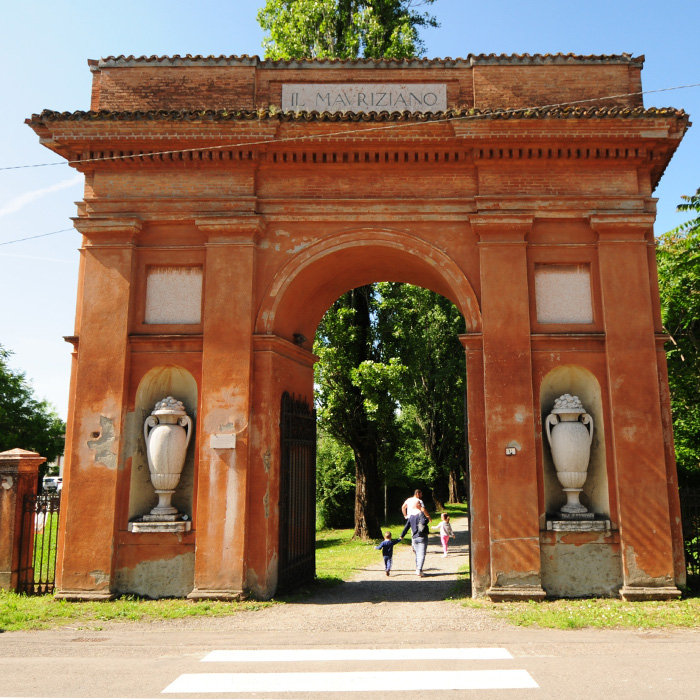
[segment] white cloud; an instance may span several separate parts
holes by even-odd
[[[78,184],[83,183],[85,177],[81,174],[76,174],[73,178],[67,179],[50,186],[25,193],[15,198],[0,209],[0,216],[2,216],[19,211],[27,205],[48,194],[68,188]]]

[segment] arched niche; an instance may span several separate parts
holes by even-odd
[[[543,431],[543,456],[545,513],[552,514],[556,512],[566,503],[566,497],[557,477],[544,427],[546,417],[550,412],[557,398],[566,393],[578,396],[586,410],[593,418],[594,430],[587,478],[581,496],[581,503],[596,514],[609,515],[610,510],[601,389],[596,377],[588,370],[576,365],[562,365],[552,370],[544,377],[540,389],[540,402]]]
[[[150,415],[157,401],[170,396],[182,401],[188,414],[192,419],[195,433],[197,424],[196,418],[198,394],[197,385],[193,376],[184,368],[175,365],[155,367],[148,371],[141,380],[136,393],[134,412],[130,416],[129,434],[131,438],[132,450],[132,460],[129,499],[129,521],[148,513],[157,504],[158,498],[150,478],[143,428],[145,419]],[[192,518],[194,490],[195,438],[194,434],[188,448],[185,462],[180,480],[171,503],[180,512]]]

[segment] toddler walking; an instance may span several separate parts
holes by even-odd
[[[389,576],[392,567],[393,551],[393,546],[401,541],[400,539],[391,540],[391,531],[385,531],[385,539],[374,548],[382,551],[384,562],[386,576]]]
[[[448,544],[450,537],[454,538],[455,536],[451,527],[449,515],[447,513],[443,512],[441,516],[441,522],[432,528],[440,531],[440,538],[443,548],[443,557],[447,557]]]

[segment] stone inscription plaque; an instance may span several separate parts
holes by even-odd
[[[367,83],[340,84],[321,83],[317,84],[282,84],[282,111],[353,112],[378,112],[387,111],[434,112],[447,110],[446,84],[401,84]]]

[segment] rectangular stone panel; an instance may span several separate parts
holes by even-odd
[[[535,283],[537,318],[538,323],[547,324],[586,324],[593,323],[593,311],[589,265],[543,265],[535,265]]]
[[[191,266],[156,266],[148,268],[147,279],[145,314],[144,324],[201,324],[202,286],[202,268]]]
[[[282,84],[282,111],[352,112],[378,112],[387,111],[434,112],[447,110],[446,84],[380,83],[327,83],[293,84]]]

